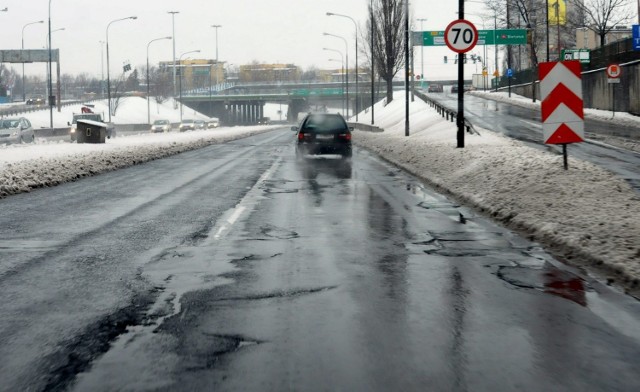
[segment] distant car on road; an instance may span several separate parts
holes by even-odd
[[[322,113],[309,113],[302,121],[299,127],[293,126],[292,130],[297,132],[296,137],[296,155],[303,158],[305,155],[328,154],[338,154],[344,157],[351,157],[352,153],[351,132],[354,128],[348,126],[342,115],[338,114]]]
[[[194,125],[195,129],[206,129],[207,126],[204,120],[194,120]]]
[[[458,87],[457,85],[453,85],[451,88],[451,93],[458,93]]]
[[[444,87],[440,84],[435,84],[435,83],[429,85],[428,90],[429,93],[439,93],[444,91],[443,88]]]
[[[210,118],[208,122],[207,123],[207,128],[216,128],[220,126],[220,122],[218,118]]]
[[[10,118],[0,119],[0,144],[27,143],[35,142],[35,133],[29,120],[23,117],[18,117],[16,118]]]
[[[171,131],[171,123],[167,120],[155,120],[151,127],[151,131],[152,133],[163,132],[167,132]]]
[[[195,130],[195,124],[193,119],[183,119],[179,126],[179,131],[182,132],[191,130]]]
[[[261,117],[258,121],[257,123],[260,125],[269,125],[270,123],[270,118],[268,117]]]

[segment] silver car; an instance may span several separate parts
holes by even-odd
[[[171,131],[171,123],[167,120],[155,120],[151,128],[151,132],[155,133],[158,132],[167,132]]]
[[[23,117],[19,117],[17,118],[12,118],[0,119],[0,144],[25,143],[35,142],[35,133],[29,120]]]

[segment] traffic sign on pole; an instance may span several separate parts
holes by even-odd
[[[621,67],[617,64],[612,64],[607,67],[606,71],[608,78],[616,79],[620,77],[621,73]]]
[[[640,24],[635,24],[637,25],[632,25],[632,37],[633,49],[636,51],[640,51]]]
[[[566,144],[584,141],[584,115],[582,95],[581,66],[580,62],[576,60],[561,62],[548,62],[539,64],[539,73],[541,97],[541,105],[544,140],[545,144]]]
[[[445,30],[444,36],[446,45],[453,51],[461,54],[472,50],[475,46],[478,40],[478,32],[475,26],[470,21],[463,19],[458,19],[450,23]]]

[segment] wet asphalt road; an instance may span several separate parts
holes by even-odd
[[[490,129],[526,143],[528,145],[535,148],[553,151],[558,154],[562,154],[562,147],[553,145],[545,145],[543,140],[540,111],[481,98],[471,95],[464,95],[465,115],[475,126]],[[588,139],[585,143],[575,143],[568,146],[568,155],[596,164],[616,174],[630,183],[633,188],[640,192],[640,153],[620,149]],[[636,141],[640,132],[637,128],[622,126],[607,122],[585,119],[585,131],[587,138],[593,135],[611,135],[629,138],[630,134],[635,136]],[[446,93],[430,93],[429,96],[448,108],[457,110],[457,94]]]
[[[417,180],[358,148],[350,162],[337,159],[295,160],[291,131],[279,130],[55,187],[0,200],[0,359],[0,390],[63,390],[86,391],[141,390],[224,390],[247,391],[315,390],[552,391],[634,391],[640,366],[640,304],[562,265],[537,246],[491,223],[422,186]]]

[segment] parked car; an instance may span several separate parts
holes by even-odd
[[[183,119],[179,126],[179,131],[182,132],[190,130],[196,130],[194,120],[190,119]]]
[[[338,154],[344,157],[352,157],[351,133],[353,128],[348,126],[342,115],[338,114],[322,113],[309,113],[302,121],[299,127],[293,126],[292,130],[296,132],[296,156],[301,157],[306,155],[325,154]]]
[[[216,128],[220,126],[220,122],[218,118],[211,118],[207,123],[207,128]]]
[[[206,129],[207,127],[207,126],[204,120],[194,120],[194,125],[195,129]]]
[[[0,144],[27,143],[35,142],[35,133],[29,120],[23,117],[19,117],[17,118],[12,118],[0,119]]]
[[[151,127],[151,131],[152,133],[163,132],[167,132],[171,131],[171,123],[167,120],[155,120]]]
[[[435,83],[429,85],[428,90],[429,93],[439,93],[444,91],[443,86],[440,84],[435,84]]]

